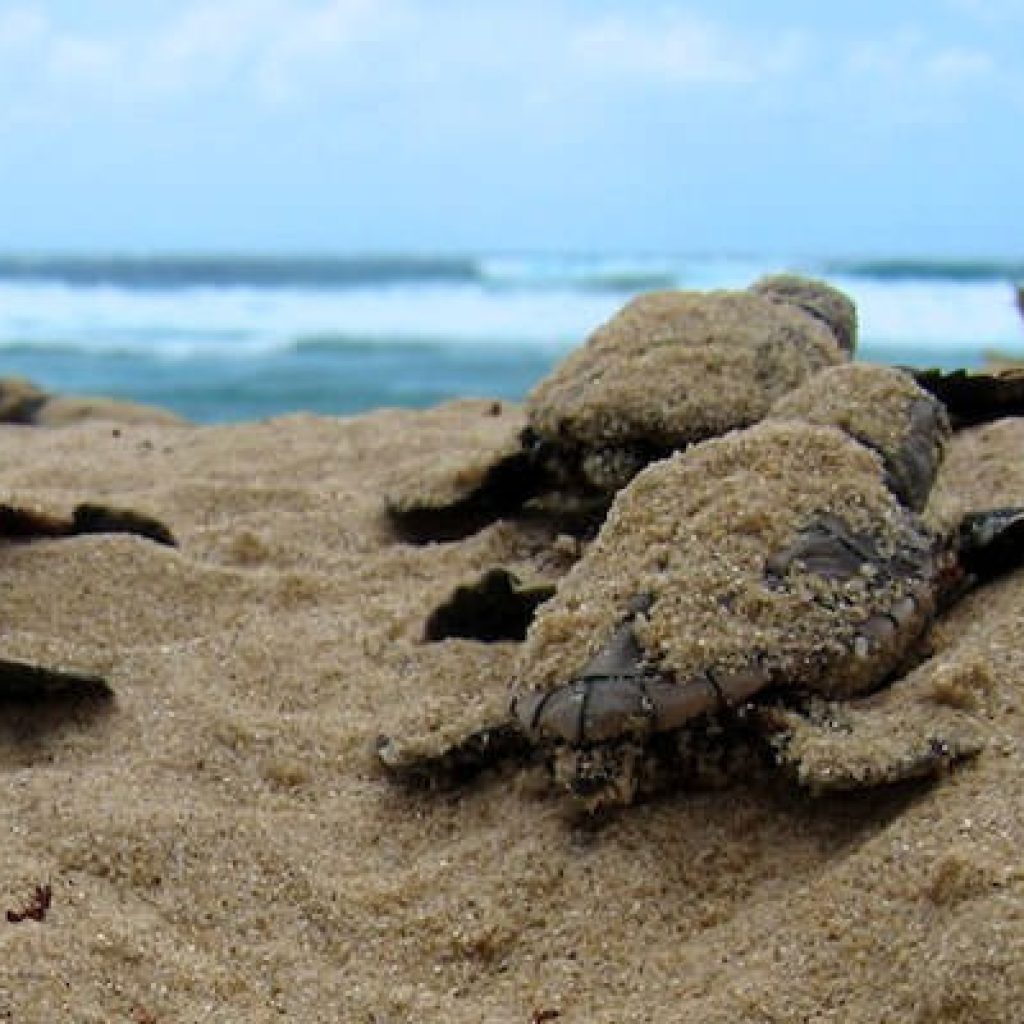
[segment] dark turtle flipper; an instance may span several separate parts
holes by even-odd
[[[388,500],[387,514],[400,539],[413,543],[457,540],[470,535],[497,520],[517,513],[527,501],[545,491],[549,485],[547,473],[530,451],[521,450],[498,459],[469,490],[454,494],[446,501],[432,501],[429,494]]]
[[[6,540],[23,541],[38,539],[65,537],[71,535],[72,529],[69,521],[33,510],[7,504],[0,504],[0,537]]]
[[[969,585],[986,582],[1019,567],[1024,561],[1024,508],[1010,507],[968,514],[959,525],[955,541],[959,561],[966,573]]]
[[[129,533],[139,535],[159,543],[175,546],[176,542],[169,529],[155,518],[129,510],[94,504],[83,503],[75,507],[70,520],[7,504],[0,504],[0,538],[19,541],[65,537],[93,533]]]
[[[447,789],[466,783],[486,769],[506,759],[526,756],[531,750],[529,742],[523,733],[510,720],[469,734],[451,745],[436,752],[426,753],[413,744],[408,744],[388,736],[378,736],[375,746],[375,753],[379,764],[390,778],[398,782],[429,789]]]
[[[634,600],[629,613],[575,678],[560,686],[516,693],[511,703],[512,713],[530,736],[554,738],[579,748],[629,735],[642,737],[679,728],[709,713],[738,707],[770,683],[770,675],[755,657],[749,664],[724,671],[704,670],[680,681],[662,673],[647,662],[633,629],[635,617],[650,608],[651,595],[642,595]]]
[[[138,535],[167,546],[177,546],[177,542],[168,528],[157,519],[131,510],[87,503],[83,503],[75,507],[69,532],[75,535],[103,533],[126,533]]]
[[[373,764],[392,780],[441,788],[469,778],[501,759],[521,753],[526,747],[525,738],[509,717],[507,681],[512,673],[519,645],[504,643],[484,644],[454,637],[438,643],[422,644],[407,651],[394,663],[395,673],[389,708],[382,708],[382,718],[370,753]]]
[[[905,368],[921,387],[932,394],[944,404],[956,429],[992,421],[1004,417],[1024,415],[1024,370],[1014,368],[992,373],[970,373],[961,369],[951,371]]]
[[[777,763],[794,774],[798,782],[815,792],[848,790],[941,775],[953,762],[980,752],[985,742],[981,723],[970,713],[986,683],[976,669],[939,666],[934,658],[891,686],[865,698],[839,702],[812,698],[803,709],[768,707],[753,710],[770,737]]]
[[[907,431],[899,443],[874,448],[882,458],[885,469],[885,481],[890,490],[908,507],[919,512],[925,507],[936,477],[949,427],[940,405],[933,401],[923,398],[911,405],[907,412]]]
[[[105,699],[112,697],[112,691],[108,683],[98,676],[44,667],[33,663],[0,658],[0,703],[29,703],[74,698]]]

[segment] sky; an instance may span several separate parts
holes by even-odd
[[[642,0],[70,0],[5,0],[0,7],[0,250],[239,251],[597,252],[851,256],[909,256],[1014,259],[1024,257],[1024,0],[859,0],[857,4],[740,0],[647,3]]]

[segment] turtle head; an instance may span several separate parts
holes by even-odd
[[[646,660],[633,628],[636,616],[651,608],[651,595],[640,595],[632,602],[626,618],[611,633],[605,643],[572,680],[556,686],[519,691],[512,699],[510,711],[523,733],[536,745],[550,752],[555,780],[592,811],[602,806],[631,804],[638,789],[647,789],[655,762],[648,756],[652,741],[660,734],[674,731],[720,705],[724,691],[705,676],[681,685]],[[740,674],[728,678],[739,681]]]
[[[796,306],[825,323],[833,333],[841,349],[849,355],[853,353],[857,339],[857,316],[855,304],[844,293],[822,281],[793,274],[781,273],[762,277],[749,288],[752,292]]]
[[[550,750],[554,779],[590,810],[633,802],[645,741],[655,727],[657,708],[646,691],[653,680],[633,631],[633,617],[649,605],[649,598],[638,599],[627,617],[572,681],[552,688],[528,690],[514,696],[511,706],[512,714],[532,741]]]
[[[510,710],[526,734],[538,742],[549,739],[580,747],[630,733],[644,734],[649,731],[654,708],[647,696],[645,684],[651,675],[633,628],[636,616],[648,610],[652,602],[651,595],[643,594],[633,600],[625,617],[610,634],[601,647],[569,682],[553,686],[521,690],[512,697]]]
[[[632,803],[640,785],[645,761],[643,744],[624,740],[599,744],[583,748],[560,744],[555,749],[553,759],[553,774],[556,783],[565,789],[589,811],[594,812],[602,808],[624,806]]]
[[[546,752],[556,784],[567,791],[589,811],[631,803],[636,793],[646,740],[653,726],[652,710],[641,688],[624,677],[612,678],[579,678],[550,690],[529,691],[513,699],[511,709],[514,718],[531,742]]]
[[[514,698],[511,707],[512,715],[531,742],[546,751],[556,784],[567,791],[589,811],[631,803],[637,790],[638,774],[646,739],[652,728],[652,710],[641,688],[624,677],[612,678],[579,678],[550,690],[529,691]]]

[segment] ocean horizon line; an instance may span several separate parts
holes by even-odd
[[[53,251],[0,249],[0,281],[32,283],[51,282],[83,287],[108,285],[132,288],[244,287],[332,289],[400,284],[464,284],[487,288],[544,287],[624,291],[704,285],[709,269],[728,279],[786,268],[831,277],[884,281],[961,282],[1005,281],[1013,284],[1024,279],[1024,259],[932,255],[818,256],[773,256],[769,254],[614,251],[457,252],[403,251],[210,251],[166,250]]]

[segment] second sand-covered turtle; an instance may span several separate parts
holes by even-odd
[[[1024,510],[1014,509],[971,515],[953,529],[936,530],[921,516],[950,430],[943,406],[900,370],[851,364],[825,371],[778,402],[762,423],[698,444],[646,468],[620,491],[596,540],[539,610],[518,656],[506,720],[466,722],[461,735],[381,737],[377,756],[398,777],[426,779],[462,774],[500,754],[529,753],[547,760],[559,781],[591,806],[629,802],[689,765],[715,729],[739,729],[763,741],[772,759],[814,790],[849,788],[929,775],[981,746],[980,732],[970,714],[940,696],[929,661],[914,665],[923,635],[934,617],[972,585],[1019,562],[1024,542]]]
[[[788,274],[770,275],[741,290],[651,292],[634,298],[543,379],[526,400],[526,429],[510,428],[504,446],[486,458],[443,457],[415,479],[396,485],[388,499],[388,513],[400,535],[409,540],[448,540],[469,534],[494,519],[516,513],[528,500],[553,493],[602,514],[615,493],[647,464],[700,441],[761,420],[775,401],[819,370],[848,361],[856,342],[856,310],[850,299],[826,283]]]

